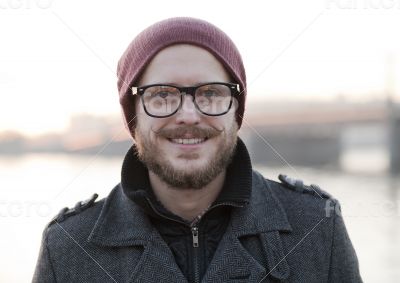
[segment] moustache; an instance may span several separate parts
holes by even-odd
[[[188,136],[192,138],[210,138],[214,137],[218,135],[222,132],[224,131],[224,129],[210,128],[202,128],[194,126],[182,126],[180,127],[171,129],[165,128],[164,128],[157,130],[151,130],[157,135],[165,138],[172,139],[183,138],[186,136]]]

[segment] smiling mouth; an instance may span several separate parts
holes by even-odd
[[[199,144],[204,142],[209,138],[180,138],[176,139],[167,139],[173,143],[180,144],[186,144],[190,145],[195,144]]]

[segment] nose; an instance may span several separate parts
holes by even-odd
[[[188,124],[192,125],[197,124],[200,122],[200,115],[201,115],[197,109],[193,101],[193,97],[190,95],[185,95],[184,94],[181,108],[178,111],[176,115],[176,123],[181,124]]]

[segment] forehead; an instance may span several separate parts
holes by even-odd
[[[217,81],[226,82],[230,81],[229,75],[220,61],[215,56],[205,49],[194,45],[186,44],[176,44],[162,49],[150,62],[145,69],[139,81],[140,85],[155,83],[172,83],[182,85],[191,85],[206,82]]]

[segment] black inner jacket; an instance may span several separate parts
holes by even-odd
[[[137,158],[137,151],[135,146],[132,146],[126,155],[123,163],[121,175],[121,183],[125,194],[148,214],[152,223],[156,228],[173,253],[177,264],[189,282],[199,282],[204,275],[208,265],[209,265],[229,222],[232,207],[243,207],[249,203],[251,193],[252,173],[252,169],[249,154],[242,140],[238,137],[235,153],[231,162],[227,168],[227,173],[223,187],[219,195],[204,215],[196,222],[191,223],[166,209],[156,197],[152,189],[149,181],[148,170],[144,164]],[[193,240],[192,227],[198,227],[198,247],[194,247]]]

